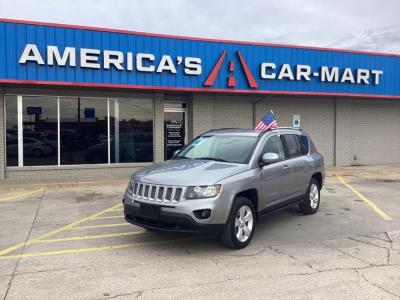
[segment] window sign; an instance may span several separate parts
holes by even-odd
[[[300,115],[293,115],[293,125],[291,125],[295,128],[300,128],[301,124],[301,122]]]

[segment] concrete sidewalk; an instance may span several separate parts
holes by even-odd
[[[346,176],[363,177],[371,179],[375,179],[381,181],[393,182],[400,181],[400,165],[373,165],[369,166],[360,166],[338,167],[332,167],[326,169],[326,176]]]
[[[116,183],[117,184],[127,184],[130,176],[110,176],[104,173],[104,176],[98,177],[83,177],[75,176],[77,177],[57,178],[55,179],[51,178],[20,180],[0,180],[0,189],[5,191],[17,187],[39,187],[84,186],[91,186]],[[326,177],[339,176],[346,176],[363,177],[372,179],[376,179],[384,181],[400,181],[400,165],[375,165],[371,166],[360,166],[338,167],[330,167],[326,169]]]

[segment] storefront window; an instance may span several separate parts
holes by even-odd
[[[6,138],[7,166],[30,166],[63,165],[98,164],[148,162],[153,161],[153,101],[144,99],[116,99],[77,97],[35,96],[11,96],[5,96],[6,108]]]
[[[145,162],[149,162],[153,161],[153,114],[152,101],[140,99],[112,99],[110,102],[110,135],[111,163]]]
[[[23,106],[23,162],[24,166],[58,165],[57,129],[57,97],[49,97],[23,96],[22,100]]]
[[[6,106],[5,110],[6,114],[6,162],[7,166],[18,166],[18,125],[17,102],[17,96],[5,96],[5,100]]]
[[[72,98],[62,97],[60,100],[60,147],[61,152],[60,161],[61,165],[84,164],[104,164],[108,163],[107,123],[107,99],[95,98]]]

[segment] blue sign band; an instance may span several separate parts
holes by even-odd
[[[182,90],[186,91],[293,94],[368,96],[388,98],[400,98],[400,56],[346,51],[246,43],[185,38],[110,30],[50,24],[8,20],[0,20],[0,82],[12,83],[57,84],[63,85],[119,87],[159,90]]]

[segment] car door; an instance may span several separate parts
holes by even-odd
[[[260,185],[261,197],[260,197],[262,208],[261,210],[270,208],[289,199],[289,195],[287,191],[287,186],[291,184],[292,175],[291,170],[288,166],[285,160],[285,155],[281,140],[277,135],[271,135],[265,142],[260,155],[260,159],[263,154],[270,152],[278,154],[281,160],[277,162],[262,167],[260,175]]]
[[[294,199],[304,195],[305,182],[305,178],[307,174],[306,169],[306,163],[305,158],[303,154],[296,134],[283,134],[281,137],[284,147],[285,151],[285,155],[287,158],[287,164],[291,170],[292,174],[292,178],[291,183],[288,187],[288,193],[290,194],[290,198]]]

